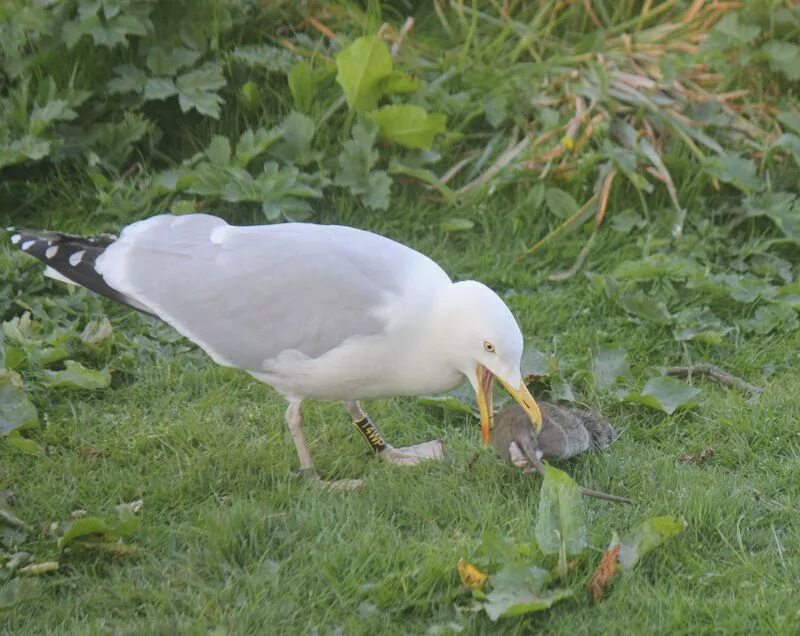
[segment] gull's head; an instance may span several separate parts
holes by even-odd
[[[512,313],[500,297],[485,285],[475,281],[462,281],[453,285],[447,299],[447,327],[444,336],[448,343],[451,355],[461,373],[467,377],[475,390],[480,413],[483,441],[489,444],[493,425],[493,379],[497,379],[522,407],[526,411],[537,434],[541,430],[542,417],[538,406],[525,385],[521,371],[521,361],[523,350],[523,339],[521,331]]]

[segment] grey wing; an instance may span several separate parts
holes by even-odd
[[[402,290],[404,274],[421,255],[389,239],[350,228],[301,224],[243,227],[231,226],[216,217],[206,215],[159,216],[129,226],[98,261],[98,270],[109,285],[150,308],[153,312],[206,350],[217,362],[254,371],[264,370],[265,362],[291,349],[313,359],[352,337],[374,335],[382,331],[386,323],[379,310]]]

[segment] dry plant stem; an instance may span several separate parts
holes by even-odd
[[[517,144],[503,152],[493,165],[488,168],[484,173],[469,183],[457,190],[456,193],[459,197],[463,196],[476,187],[479,187],[485,184],[503,168],[513,161],[516,157],[526,149],[530,142],[530,137],[526,136]]]
[[[593,24],[599,29],[605,28],[594,11],[591,5],[591,0],[584,0],[583,4],[588,16]]]
[[[582,249],[578,257],[572,267],[567,270],[549,276],[548,280],[558,282],[566,280],[574,276],[583,265],[587,257],[596,238],[598,231],[600,225],[604,219],[607,208],[611,188],[616,174],[616,170],[612,169],[605,177],[600,188],[600,198],[597,212],[595,216],[594,228],[587,242]]]
[[[578,488],[580,492],[583,496],[591,497],[605,500],[616,503],[623,503],[632,505],[633,501],[630,499],[625,497],[614,495],[600,491],[589,489],[579,485]],[[535,471],[544,478],[545,472],[544,467],[538,457],[535,458],[528,456],[528,460],[532,463]]]
[[[328,27],[314,17],[310,17],[306,20],[312,27],[324,35],[331,40],[336,40],[336,34]]]
[[[548,280],[554,282],[561,282],[572,278],[579,270],[583,265],[592,247],[598,231],[596,226],[592,231],[589,238],[581,250],[573,265],[569,269],[558,272],[548,276]]]
[[[596,193],[586,201],[580,208],[561,224],[532,246],[516,260],[521,260],[537,251],[546,243],[560,234],[568,228],[582,216],[584,215],[597,198]]]
[[[478,153],[474,152],[470,152],[467,156],[460,160],[444,173],[440,179],[440,182],[445,185],[476,157]],[[427,186],[427,188],[432,189],[432,186]]]
[[[633,501],[631,499],[594,490],[579,486],[579,490],[583,496],[586,496],[601,499],[616,503],[621,503],[633,505]]]
[[[681,377],[688,377],[694,375],[699,375],[706,376],[717,382],[738,390],[747,395],[755,395],[761,393],[763,389],[734,376],[711,364],[696,364],[698,365],[669,367],[666,370],[666,374]]]

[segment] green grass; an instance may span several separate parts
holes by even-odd
[[[305,416],[316,465],[327,478],[365,477],[364,491],[345,494],[320,493],[295,475],[296,456],[283,424],[283,400],[243,374],[218,367],[195,353],[170,359],[147,358],[110,389],[94,395],[47,395],[47,457],[35,459],[0,446],[3,469],[0,487],[13,489],[16,514],[37,524],[61,519],[80,508],[110,516],[116,503],[143,498],[142,525],[130,541],[140,550],[136,558],[111,560],[83,554],[63,555],[61,571],[47,579],[45,596],[37,600],[35,613],[25,604],[2,615],[4,629],[13,633],[121,631],[125,633],[244,633],[268,630],[273,633],[423,633],[433,625],[459,624],[467,632],[633,633],[790,632],[797,617],[795,581],[800,571],[797,470],[800,442],[795,424],[800,414],[793,360],[800,336],[756,338],[712,349],[706,358],[767,388],[753,404],[734,392],[702,381],[702,401],[696,409],[671,417],[602,396],[588,396],[624,434],[607,452],[570,461],[563,467],[581,483],[634,498],[634,507],[589,501],[591,550],[585,558],[589,571],[612,534],[654,514],[677,514],[687,519],[687,532],[619,580],[606,601],[592,607],[581,594],[543,614],[491,624],[484,615],[463,611],[471,605],[454,569],[458,558],[474,558],[483,532],[491,530],[524,542],[532,538],[539,484],[483,452],[472,468],[468,461],[481,446],[477,422],[418,405],[411,399],[380,401],[367,406],[391,442],[404,445],[439,436],[446,441],[447,461],[414,468],[394,467],[372,459],[339,405],[309,403]],[[583,279],[553,288],[540,283],[553,259],[544,258],[538,271],[518,267],[506,275],[508,255],[491,249],[513,239],[508,233],[478,233],[450,242],[433,232],[414,242],[415,227],[392,233],[435,254],[450,272],[485,273],[489,280],[510,276],[516,287],[539,290],[510,300],[527,336],[539,343],[557,342],[560,354],[584,358],[599,341],[623,342],[637,377],[649,366],[679,361],[678,346],[652,326],[635,324],[588,292]],[[713,446],[715,457],[703,468],[677,462],[679,454]],[[110,307],[117,329],[147,332],[146,324]],[[598,254],[590,266],[619,259],[624,250]],[[43,540],[31,546],[38,555],[53,555],[54,545]],[[86,448],[109,450],[109,458],[84,459]],[[761,368],[772,361],[779,369],[767,379]]]
[[[78,19],[72,5],[31,12],[1,10],[0,74],[0,223],[90,233],[111,230],[172,207],[212,211],[240,224],[265,222],[258,202],[221,200],[234,179],[219,165],[217,190],[159,189],[153,180],[180,166],[197,179],[199,156],[219,134],[235,145],[243,131],[282,126],[294,104],[279,49],[288,47],[314,71],[313,101],[305,110],[315,134],[310,148],[261,155],[245,167],[256,176],[264,159],[277,161],[281,171],[335,177],[343,146],[364,114],[346,111],[333,58],[340,48],[387,22],[397,31],[411,12],[417,21],[393,63],[423,81],[416,93],[381,97],[447,114],[447,131],[433,142],[440,159],[381,140],[358,151],[380,156],[363,178],[386,170],[393,180],[389,209],[371,209],[362,193],[329,183],[312,203],[312,220],[368,228],[406,243],[435,258],[456,279],[476,278],[504,295],[532,346],[558,357],[558,379],[572,383],[581,403],[599,409],[623,435],[604,453],[582,456],[560,465],[582,485],[632,498],[633,507],[587,499],[590,547],[566,582],[576,596],[542,613],[490,622],[461,584],[455,567],[459,558],[480,561],[480,540],[489,532],[526,544],[534,538],[540,483],[501,463],[481,443],[477,420],[403,399],[369,402],[366,409],[391,443],[401,446],[441,437],[447,460],[406,469],[375,460],[338,404],[307,403],[306,430],[317,469],[326,479],[364,477],[366,487],[356,493],[324,493],[301,479],[280,396],[243,373],[220,367],[155,320],[43,279],[40,265],[0,239],[0,321],[32,311],[45,336],[66,333],[70,358],[114,372],[110,389],[88,392],[47,389],[41,364],[11,361],[0,339],[0,367],[16,365],[43,425],[24,434],[46,451],[40,456],[25,455],[0,438],[0,492],[12,492],[11,510],[35,527],[21,547],[40,561],[59,560],[59,571],[42,577],[39,597],[0,612],[0,634],[453,633],[795,633],[800,565],[800,397],[796,385],[800,334],[793,280],[800,278],[795,201],[800,163],[796,68],[785,61],[797,38],[800,6],[791,0],[763,0],[691,12],[692,2],[591,1],[594,17],[578,2],[445,3],[387,4],[320,3],[315,17],[341,37],[335,44],[309,22],[298,3],[145,2],[140,6],[121,0],[122,14],[151,17],[154,32],[108,47],[86,36],[72,49],[62,43],[61,22]],[[702,390],[697,405],[669,416],[596,388],[589,371],[593,351],[604,345],[625,347],[635,389],[665,366],[709,362],[766,389],[755,400],[701,378],[691,382]],[[226,83],[210,91],[224,99],[219,119],[181,110],[176,96],[163,100],[106,90],[118,64],[128,64],[152,79],[146,51],[154,43],[195,47],[174,35],[186,31],[205,39],[198,62],[167,75],[216,64]],[[615,581],[605,601],[591,605],[583,586],[613,536],[654,515],[681,515],[688,528]],[[113,519],[117,504],[142,498],[141,525],[127,541],[137,555],[113,558],[90,551],[60,551],[48,527],[78,510]],[[683,310],[707,308],[729,329],[716,344],[675,338]],[[430,170],[434,182],[463,159],[465,166],[450,182],[452,201],[391,168],[393,160]],[[625,299],[638,291],[665,304],[670,317],[661,324],[634,314]],[[87,322],[108,316],[114,335],[98,347],[82,345],[77,336]],[[548,277],[572,265],[594,231],[594,245],[578,274],[559,284]],[[261,63],[243,63],[228,55],[235,47],[263,45]],[[15,145],[20,140],[51,143],[49,154],[34,161]],[[504,151],[528,135],[532,144],[492,177]],[[616,172],[608,200],[575,213]],[[578,95],[597,100],[585,120],[574,119]],[[709,447],[715,454],[701,467],[678,459]],[[624,81],[632,75],[655,83],[632,97]],[[707,96],[741,88],[751,91],[714,106]],[[31,126],[33,110],[60,101],[43,124]],[[745,285],[764,285],[758,299],[734,299]],[[674,183],[677,206],[665,187],[656,153]],[[248,82],[259,89],[255,105],[240,98]],[[518,257],[546,235],[553,237],[527,258]],[[533,385],[535,395],[548,397],[547,380]],[[688,95],[674,91],[673,78],[689,88]],[[683,235],[673,229],[685,209]],[[453,217],[464,230],[444,231]],[[72,88],[90,92],[80,104]]]

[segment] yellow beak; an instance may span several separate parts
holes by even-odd
[[[498,377],[498,379],[508,393],[512,395],[517,402],[525,411],[531,421],[534,431],[538,436],[542,427],[542,415],[537,403],[534,399],[523,381],[520,383],[519,387],[515,389]]]
[[[476,397],[479,410],[481,425],[482,437],[484,444],[489,444],[491,439],[491,431],[493,427],[493,374],[485,366],[478,364],[476,369],[477,383]]]
[[[493,427],[493,374],[485,366],[478,364],[476,369],[477,383],[476,395],[480,417],[483,442],[488,445],[491,440],[491,434]],[[523,381],[517,388],[512,387],[499,377],[499,381],[508,392],[526,412],[530,419],[536,435],[541,431],[542,423],[542,417],[540,409]]]

